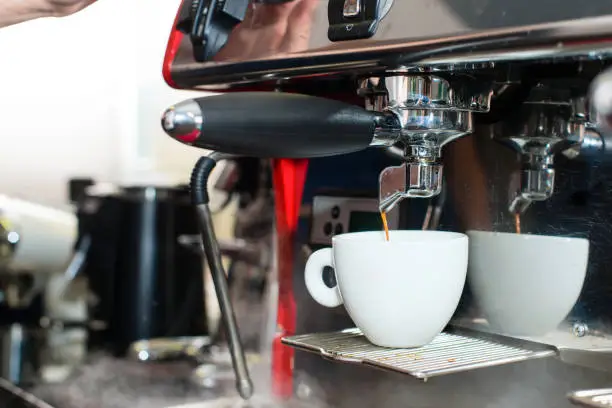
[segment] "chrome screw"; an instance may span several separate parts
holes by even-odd
[[[577,337],[584,337],[588,332],[588,327],[586,323],[578,322],[577,322],[573,324],[572,333]]]

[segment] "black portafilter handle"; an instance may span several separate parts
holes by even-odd
[[[358,106],[319,97],[275,92],[239,92],[215,95],[183,101],[171,107],[162,116],[162,126],[166,133],[178,141],[196,147],[232,154],[264,158],[310,158],[339,155],[366,149],[373,141],[380,115]]]

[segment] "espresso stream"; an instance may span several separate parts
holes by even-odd
[[[389,241],[389,231],[386,213],[387,212],[381,211],[381,217],[385,234],[385,237],[386,241]]]
[[[385,234],[385,240],[389,242],[389,231],[387,219],[386,212],[381,212],[381,217]],[[514,216],[515,230],[517,234],[521,234],[521,218],[519,213],[515,213]]]
[[[520,215],[521,214],[517,213],[515,215],[514,213],[515,229],[515,230],[517,234],[521,234],[521,220]]]

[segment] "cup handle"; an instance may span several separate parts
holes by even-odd
[[[306,288],[315,301],[324,306],[331,308],[341,305],[343,301],[337,285],[331,288],[326,285],[323,279],[323,271],[325,267],[333,267],[333,256],[332,248],[324,248],[318,250],[311,254],[306,263],[305,270],[305,278]]]

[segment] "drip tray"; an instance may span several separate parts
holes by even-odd
[[[464,329],[450,329],[439,335],[428,345],[411,349],[396,349],[380,347],[371,344],[357,327],[337,332],[300,335],[282,338],[282,342],[292,347],[318,354],[327,359],[348,363],[361,364],[410,375],[423,380],[433,377],[481,368],[501,365],[534,359],[549,357],[557,355],[557,349],[553,346]]]
[[[601,408],[608,408],[612,407],[612,389],[599,389],[593,390],[579,391],[572,393],[568,396],[571,402],[577,405],[586,407]]]

